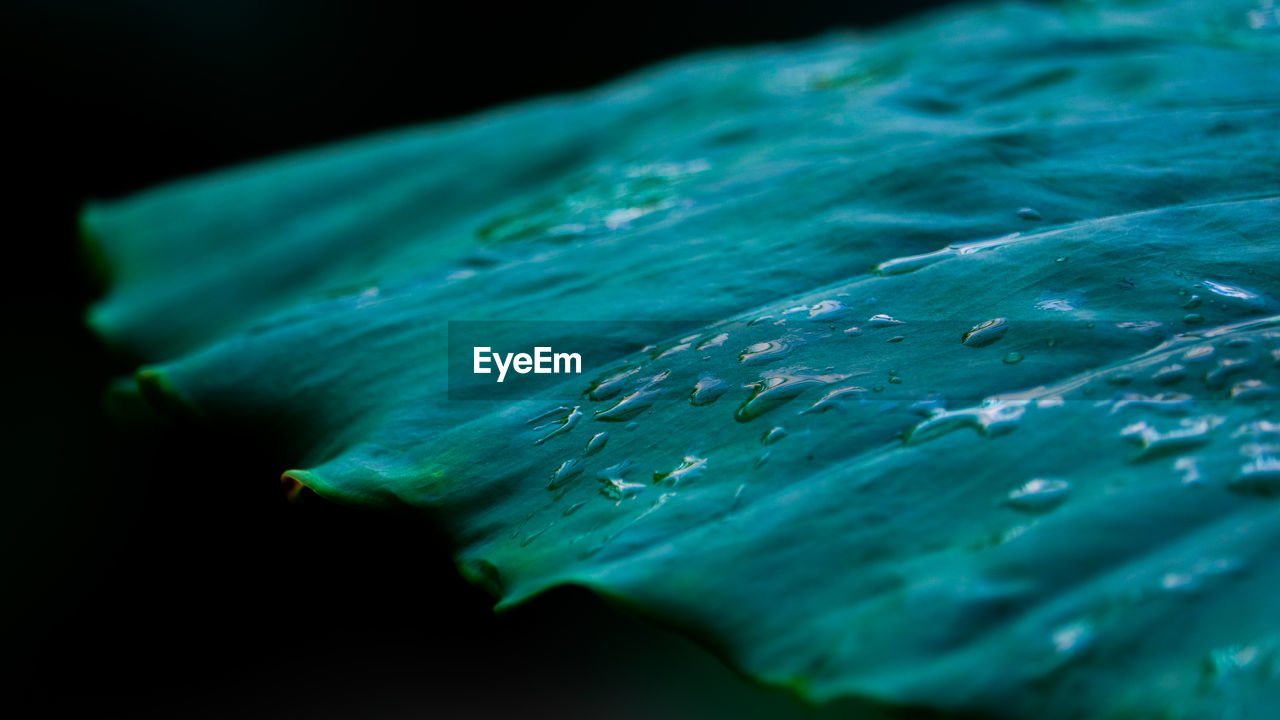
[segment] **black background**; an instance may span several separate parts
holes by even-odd
[[[348,1],[5,0],[0,6],[4,132],[5,332],[4,533],[3,628],[5,703],[27,717],[75,708],[106,715],[176,717],[655,717],[777,715],[798,708],[778,694],[750,687],[686,642],[619,613],[578,591],[557,591],[510,615],[493,616],[490,599],[457,578],[444,543],[420,519],[370,514],[319,502],[285,503],[275,476],[288,462],[245,439],[198,428],[129,428],[109,421],[100,403],[108,379],[134,368],[134,359],[111,356],[83,329],[83,309],[100,291],[84,272],[75,238],[75,214],[86,199],[117,197],[183,175],[364,132],[458,115],[507,101],[590,86],[638,66],[695,49],[803,37],[837,27],[874,25],[939,2],[649,2],[629,4],[466,4]]]

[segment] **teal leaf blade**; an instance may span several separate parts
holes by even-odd
[[[966,8],[865,37],[835,36],[792,46],[714,54],[668,64],[587,94],[545,100],[444,126],[414,129],[200,178],[86,210],[83,227],[114,284],[89,317],[102,336],[152,362],[135,376],[138,393],[160,406],[256,432],[296,459],[285,480],[339,501],[421,509],[448,531],[462,571],[510,607],[559,584],[581,585],[695,636],[749,675],[820,701],[852,697],[892,706],[1009,717],[1258,715],[1279,699],[1280,623],[1269,599],[1280,580],[1267,557],[1277,532],[1274,494],[1280,493],[1280,269],[1276,218],[1280,213],[1280,42],[1248,3],[1112,3]],[[529,397],[450,402],[444,368],[448,321],[507,320],[495,344],[557,344],[532,330],[563,321],[631,321],[628,340],[654,349],[620,358]],[[650,321],[697,320],[686,337],[654,336]],[[618,377],[614,393],[592,392],[592,383]]]

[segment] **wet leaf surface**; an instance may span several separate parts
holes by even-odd
[[[870,36],[835,36],[796,45],[706,55],[667,64],[585,95],[548,99],[441,126],[417,128],[207,176],[85,210],[85,235],[113,285],[90,319],[103,338],[148,360],[131,389],[160,408],[259,433],[298,458],[286,480],[338,501],[421,508],[453,538],[460,569],[510,606],[560,584],[582,585],[696,637],[750,675],[818,700],[854,698],[898,706],[1014,717],[1259,715],[1275,701],[1280,638],[1274,602],[1280,483],[1280,269],[1276,218],[1280,215],[1280,36],[1254,3],[1078,2],[1055,8],[1007,5],[943,13]],[[544,321],[629,320],[634,343],[655,345],[527,397],[451,402],[444,367],[448,321],[500,319],[507,345],[556,344]],[[655,321],[696,320],[686,337],[650,337]]]

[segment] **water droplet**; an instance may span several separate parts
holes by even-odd
[[[723,381],[718,378],[708,375],[704,375],[697,382],[690,396],[690,403],[695,406],[703,406],[713,403],[727,391],[729,386]]]
[[[1169,385],[1177,383],[1185,379],[1187,372],[1185,366],[1178,364],[1172,364],[1161,368],[1153,375],[1152,380],[1156,385]]]
[[[1031,513],[1044,513],[1057,508],[1066,500],[1070,493],[1070,486],[1067,481],[1056,479],[1045,479],[1037,478],[1029,481],[1020,487],[1010,492],[1003,504],[1015,509]]]
[[[1225,386],[1228,378],[1239,373],[1256,370],[1259,364],[1251,358],[1225,358],[1220,360],[1215,368],[1206,374],[1204,381],[1206,386],[1211,389],[1220,389]]]
[[[871,328],[882,328],[905,324],[905,322],[896,319],[886,314],[877,314],[866,320],[866,325]]]
[[[781,371],[764,374],[761,380],[747,386],[752,390],[752,396],[735,412],[735,419],[741,422],[749,421],[793,399],[810,387],[825,385],[845,379],[849,375],[812,375]]]
[[[1059,263],[1063,263],[1067,261],[1069,257],[1063,256],[1059,256],[1061,257],[1056,258],[1055,262]]]
[[[1188,310],[1194,309],[1198,307],[1203,303],[1199,295],[1192,295],[1188,300],[1180,305],[1180,308]]]
[[[1258,294],[1227,282],[1208,280],[1204,280],[1203,284],[1205,288],[1220,296],[1242,301],[1249,305],[1256,307],[1266,306],[1264,299]]]
[[[1211,430],[1222,420],[1212,416],[1191,419],[1183,419],[1178,427],[1167,432],[1161,432],[1144,420],[1121,429],[1121,436],[1140,443],[1140,451],[1130,460],[1142,461],[1195,448],[1208,442],[1211,438]]]
[[[892,376],[888,378],[888,382],[892,384],[900,384],[903,382],[900,376]]]
[[[629,482],[619,479],[606,479],[603,486],[600,490],[601,494],[610,499],[617,501],[634,497],[646,488],[645,484]]]
[[[556,428],[546,435],[535,441],[535,446],[539,446],[551,439],[557,436],[567,433],[573,429],[583,414],[579,406],[575,406],[559,423]]]
[[[1230,676],[1248,668],[1256,662],[1259,654],[1258,648],[1251,646],[1233,645],[1228,647],[1215,649],[1211,651],[1208,659],[1205,664],[1205,673],[1210,676],[1219,677]]]
[[[1023,359],[1023,353],[1016,351],[1012,351],[1003,356],[1003,362],[1006,364],[1015,364],[1021,362]]]
[[[959,255],[969,255],[1010,243],[1021,237],[1021,233],[1013,233],[996,238],[965,243],[956,243],[934,252],[890,259],[872,267],[870,271],[878,275],[900,275],[918,270],[945,259]]]
[[[722,346],[729,339],[729,335],[726,331],[725,333],[721,333],[705,341],[697,346],[697,350],[704,350]]]
[[[660,360],[681,352],[690,350],[692,347],[692,343],[685,342],[673,346],[655,357],[654,360]]]
[[[1188,313],[1183,318],[1184,323],[1189,324],[1202,324],[1205,320],[1202,315],[1195,313]]]
[[[589,399],[595,401],[607,400],[619,394],[624,388],[629,378],[640,371],[640,367],[625,370],[602,380],[597,381],[592,384],[587,393]]]
[[[680,465],[675,469],[666,473],[654,473],[654,483],[664,483],[671,485],[694,479],[702,475],[707,465],[707,459],[689,455],[684,457]]]
[[[1269,30],[1274,31],[1280,28],[1280,7],[1275,4],[1274,0],[1259,0],[1257,7],[1248,10],[1246,17],[1250,29],[1262,31]]]
[[[1015,212],[1020,219],[1031,221],[1038,221],[1042,219],[1040,213],[1035,209],[1028,207],[1022,207]]]
[[[1202,363],[1208,360],[1216,353],[1216,349],[1210,344],[1204,344],[1189,349],[1183,356],[1183,360],[1189,363]]]
[[[961,340],[964,345],[971,347],[981,347],[991,344],[1003,337],[1009,328],[1009,324],[1006,318],[998,317],[983,322],[975,326],[961,336]]]
[[[888,339],[886,343],[899,343],[905,340],[905,336],[895,336]]]
[[[809,310],[809,319],[816,321],[826,321],[844,313],[849,309],[837,300],[824,300],[812,306]]]
[[[1275,395],[1274,387],[1259,379],[1248,379],[1235,384],[1230,391],[1230,399],[1239,402],[1255,402]]]
[[[1237,474],[1227,485],[1231,489],[1240,492],[1247,492],[1271,496],[1280,494],[1280,458],[1273,455],[1262,455],[1241,466]]]
[[[1133,330],[1139,332],[1149,332],[1162,327],[1163,323],[1156,321],[1122,321],[1115,324],[1117,328],[1122,329]]]
[[[597,474],[597,478],[603,485],[599,493],[610,499],[618,501],[632,497],[647,488],[644,484],[628,482],[623,479],[630,470],[633,464],[628,460],[626,460],[601,470]]]
[[[584,501],[579,501],[567,507],[562,513],[562,517],[568,517],[575,513],[587,503]]]
[[[858,327],[854,326],[848,328],[843,331],[846,336],[856,337],[862,335],[862,330]]]
[[[896,258],[885,261],[873,266],[870,272],[882,276],[890,276],[910,273],[937,262],[947,257],[954,256],[954,252],[945,250],[937,252]]]
[[[1014,430],[1023,418],[1028,401],[1019,399],[1004,399],[996,397],[986,399],[983,403],[975,407],[941,412],[923,421],[909,431],[905,439],[907,444],[914,444],[936,438],[960,428],[971,428],[986,436],[996,436],[1005,434]]]
[[[547,489],[553,490],[559,489],[583,471],[583,465],[581,460],[575,458],[564,461],[552,474],[550,480],[547,485]]]
[[[762,436],[761,442],[765,445],[770,445],[775,443],[788,436],[788,433],[786,429],[779,426],[771,429]]]
[[[1210,560],[1201,560],[1194,563],[1188,568],[1167,572],[1160,577],[1160,590],[1182,592],[1194,591],[1198,586],[1215,577],[1237,572],[1243,568],[1242,564],[1237,560],[1229,558],[1218,558]]]
[[[598,411],[594,414],[594,419],[599,421],[614,422],[622,422],[630,420],[650,408],[660,395],[661,390],[641,389],[625,397],[606,410]]]
[[[1192,456],[1185,456],[1177,459],[1174,464],[1174,470],[1182,473],[1181,483],[1185,485],[1197,484],[1201,482],[1202,476],[1198,466],[1199,458]]]
[[[1117,397],[1110,413],[1115,414],[1130,408],[1153,411],[1166,415],[1186,415],[1193,409],[1194,397],[1184,393],[1165,393],[1149,396],[1137,393],[1126,393]]]
[[[549,529],[555,523],[552,523],[541,529],[522,538],[519,543],[520,547],[526,547]]]
[[[639,389],[628,395],[606,410],[596,412],[594,416],[595,420],[610,422],[621,422],[631,420],[652,406],[664,391],[656,386],[670,374],[664,371],[644,381]]]
[[[845,409],[847,401],[859,401],[868,390],[860,387],[844,387],[829,391],[810,407],[800,413],[803,414],[820,414],[832,409]]]
[[[590,456],[595,454],[604,448],[608,440],[609,436],[607,432],[601,432],[593,436],[588,442],[583,454],[585,456]]]
[[[1051,638],[1055,651],[1064,654],[1074,653],[1086,647],[1094,637],[1095,632],[1093,624],[1086,619],[1080,619],[1060,627],[1053,631]]]
[[[793,345],[780,339],[773,341],[756,343],[743,350],[739,356],[739,362],[748,365],[756,365],[769,363],[785,357],[793,350]]]

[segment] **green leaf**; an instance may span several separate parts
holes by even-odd
[[[692,635],[749,675],[820,701],[849,697],[896,706],[1014,717],[1259,715],[1278,701],[1280,568],[1268,556],[1280,537],[1280,376],[1279,150],[1280,48],[1269,4],[1116,2],[963,9],[878,33],[682,59],[581,95],[542,100],[445,125],[409,129],[171,185],[84,212],[85,235],[113,285],[89,319],[104,338],[152,362],[136,374],[137,391],[158,406],[257,431],[297,460],[285,479],[339,501],[420,508],[450,533],[462,571],[511,606],[558,584],[578,584]],[[530,395],[450,401],[445,369],[448,322],[493,320],[494,346],[554,345],[565,321],[614,321],[614,340],[656,345]],[[668,321],[697,321],[697,329],[669,338],[657,331]]]

